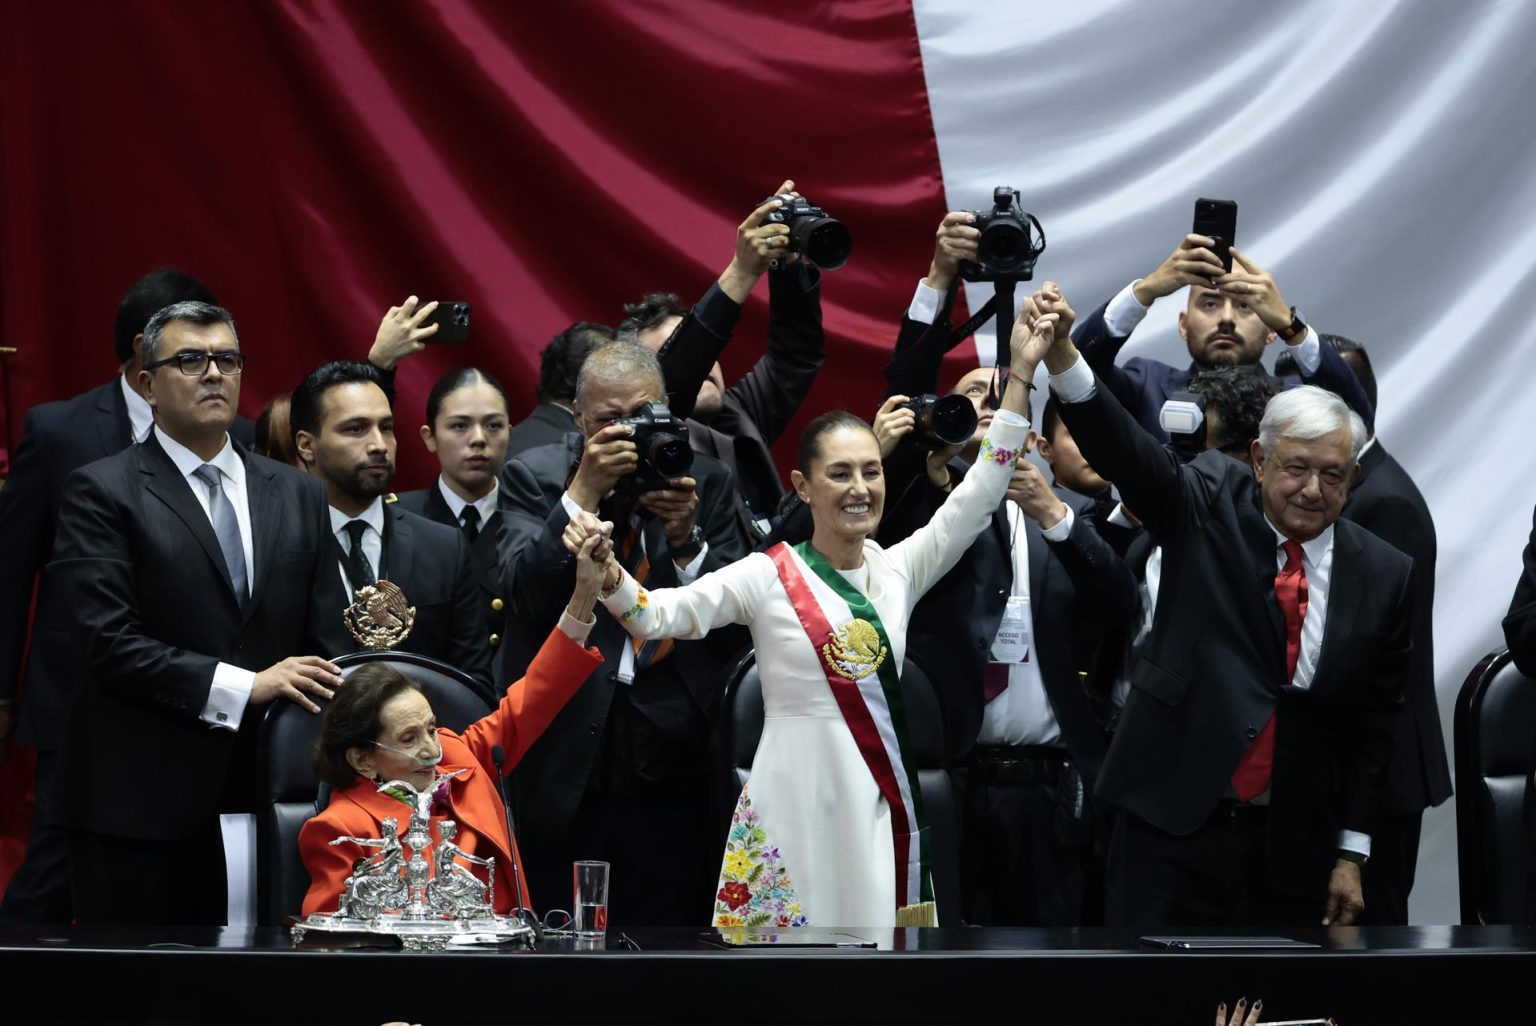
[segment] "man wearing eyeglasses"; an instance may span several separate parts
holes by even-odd
[[[320,487],[292,468],[247,452],[229,440],[245,361],[229,313],[209,304],[186,301],[158,311],[145,327],[139,383],[154,412],[154,428],[142,444],[83,468],[66,481],[51,575],[56,573],[73,604],[85,682],[66,729],[58,784],[77,922],[223,924],[227,893],[219,812],[250,810],[244,795],[261,707],[281,698],[318,712],[314,697],[329,697],[340,676],[336,667],[315,655],[321,619],[313,596],[328,565],[326,505]]]
[[[5,538],[6,554],[0,562],[0,759],[14,730],[16,743],[37,750],[33,828],[25,857],[6,890],[0,920],[65,924],[72,918],[63,832],[54,821],[54,778],[64,727],[79,681],[76,619],[73,608],[43,571],[52,550],[64,482],[72,471],[142,441],[153,427],[153,412],[138,385],[144,325],[158,309],[185,300],[217,301],[203,284],[182,271],[164,267],[139,278],[122,294],[114,322],[114,350],[119,372],[108,381],[68,399],[40,404],[27,412],[22,438],[0,499],[0,538]],[[254,426],[239,417],[230,431],[236,440],[249,447]],[[35,590],[38,602],[28,632]]]

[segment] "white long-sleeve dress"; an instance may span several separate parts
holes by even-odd
[[[714,925],[858,927],[894,926],[897,908],[923,898],[919,844],[912,844],[906,871],[898,865],[891,810],[829,680],[823,637],[812,642],[769,554],[755,553],[683,587],[646,591],[627,575],[603,603],[635,637],[697,639],[719,625],[747,624],[753,638],[765,709],[764,727],[749,779],[737,803],[725,849],[715,907]],[[929,523],[889,550],[866,540],[862,567],[838,573],[872,603],[890,641],[887,658],[902,666],[910,612],[921,596],[951,568],[988,523],[1004,494],[1029,425],[1022,417],[1002,412],[995,416],[975,465]],[[848,607],[795,550],[786,550],[834,631],[849,623]],[[856,686],[889,750],[896,733],[877,675],[871,671]],[[898,751],[890,750],[903,796],[910,798]],[[911,800],[895,815],[898,823],[912,811]],[[907,879],[906,894],[897,894],[899,878]]]

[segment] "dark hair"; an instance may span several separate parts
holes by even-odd
[[[482,382],[488,385],[501,396],[504,406],[509,408],[505,391],[496,379],[487,372],[474,367],[464,367],[448,372],[439,378],[429,393],[426,403],[426,423],[430,431],[435,432],[435,425],[440,406],[445,398],[461,388]]]
[[[691,308],[681,305],[679,297],[672,293],[653,292],[647,294],[637,303],[624,304],[625,319],[619,324],[619,331],[632,336],[641,331],[657,326],[671,316],[686,316]]]
[[[574,400],[579,369],[591,349],[617,338],[616,330],[606,325],[588,321],[579,321],[554,336],[540,352],[540,374],[537,397],[540,402],[561,400],[568,403]]]
[[[821,457],[821,441],[823,436],[835,430],[847,427],[857,428],[873,435],[873,430],[867,422],[849,411],[839,409],[823,413],[808,423],[802,432],[799,440],[795,466],[803,474],[808,472],[812,462]]]
[[[302,430],[317,435],[320,427],[320,414],[325,393],[332,387],[355,382],[370,382],[383,389],[381,372],[370,363],[353,361],[332,361],[323,364],[311,371],[294,390],[291,396],[289,416],[292,437]]]
[[[378,739],[382,731],[381,710],[389,701],[408,690],[421,690],[418,684],[399,671],[385,664],[376,662],[363,665],[346,678],[323,713],[320,736],[314,748],[313,767],[320,780],[339,790],[350,786],[359,775],[346,759],[350,748],[367,746]]]
[[[255,451],[269,458],[294,465],[298,464],[290,422],[290,408],[291,398],[289,393],[281,393],[268,401],[259,413],[254,426]]]
[[[119,364],[124,364],[133,358],[133,339],[143,333],[150,318],[159,310],[183,301],[196,301],[216,306],[218,301],[207,287],[186,273],[174,268],[167,267],[153,271],[133,283],[122,295],[115,319],[114,334],[114,347]]]
[[[1054,394],[1048,396],[1043,409],[1041,425],[1041,436],[1048,442],[1054,445],[1056,428],[1062,423],[1060,416],[1059,404]]]
[[[199,326],[222,325],[227,326],[238,351],[239,342],[236,327],[229,312],[221,307],[193,300],[171,304],[156,311],[143,327],[143,340],[140,352],[141,364],[147,367],[160,363],[160,347],[166,327],[176,321],[185,321]]]
[[[1219,415],[1222,438],[1207,438],[1207,447],[1228,451],[1240,448],[1246,453],[1253,440],[1258,437],[1260,424],[1269,401],[1279,390],[1273,380],[1244,367],[1223,367],[1204,371],[1195,375],[1188,387],[1188,391],[1204,396],[1209,409],[1214,409]]]
[[[1331,347],[1338,355],[1354,354],[1361,364],[1358,370],[1352,367],[1373,409],[1377,406],[1377,384],[1369,356],[1363,345],[1345,336],[1319,333],[1319,341]],[[1300,373],[1294,357],[1288,349],[1280,353],[1275,362],[1275,376],[1280,377],[1299,377]]]

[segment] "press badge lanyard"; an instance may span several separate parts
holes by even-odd
[[[1032,620],[1030,598],[1027,594],[1012,594],[1008,597],[1000,624],[991,647],[991,662],[1001,664],[1029,663],[1031,659],[1032,641]],[[1008,507],[1010,522],[1010,541],[1009,554],[1010,564],[1021,562],[1027,567],[1027,558],[1021,561],[1015,558],[1017,540],[1018,518],[1024,516],[1015,503],[1009,502]],[[1027,575],[1021,583],[1018,574],[1014,572],[1014,587],[1028,588]]]

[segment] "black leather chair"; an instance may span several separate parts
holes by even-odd
[[[320,734],[321,717],[281,699],[269,705],[260,726],[260,783],[262,794],[257,826],[257,917],[262,925],[280,925],[286,917],[298,914],[310,881],[299,854],[298,837],[303,824],[326,804],[328,793],[324,795],[312,768],[313,751]],[[417,681],[431,704],[439,724],[459,732],[490,712],[497,702],[486,687],[462,671],[423,655],[394,651],[353,653],[334,659],[346,678],[358,667],[373,662],[384,662]]]
[[[1455,772],[1461,918],[1464,924],[1524,922],[1530,852],[1526,843],[1532,772],[1536,760],[1536,683],[1516,669],[1507,651],[1500,650],[1482,659],[1466,678],[1456,701],[1454,724]]]
[[[903,665],[901,677],[903,697],[923,803],[929,825],[932,849],[930,864],[941,926],[960,925],[959,798],[946,764],[944,723],[939,698],[930,679],[918,664],[909,659]],[[719,833],[722,838],[740,791],[749,778],[753,757],[762,733],[764,717],[762,694],[754,653],[748,652],[728,675],[717,736],[716,791],[722,826]]]

